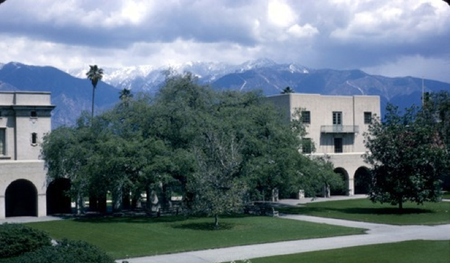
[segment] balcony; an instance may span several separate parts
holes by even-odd
[[[358,133],[359,131],[359,126],[351,125],[322,125],[321,128],[321,133]]]

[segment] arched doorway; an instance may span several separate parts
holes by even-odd
[[[46,192],[47,204],[47,215],[54,214],[59,214],[70,213],[72,212],[71,205],[71,198],[67,195],[67,191],[70,190],[70,180],[65,178],[58,178],[51,182],[48,187]]]
[[[27,216],[37,216],[37,190],[33,183],[27,180],[23,179],[19,179],[11,183],[7,188],[5,194],[5,199],[6,217]]]
[[[348,185],[349,177],[347,171],[343,168],[337,168],[333,170],[335,171],[333,172],[340,174],[343,181],[343,187],[339,189],[331,189],[331,195],[348,195],[349,193]]]
[[[354,177],[354,184],[355,194],[368,194],[369,192],[369,188],[371,181],[371,177],[369,169],[365,167],[361,167],[356,170]]]

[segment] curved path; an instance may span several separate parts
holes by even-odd
[[[119,262],[126,261],[130,263],[204,263],[225,262],[235,260],[241,260],[262,257],[292,254],[306,252],[375,244],[399,242],[413,240],[450,240],[450,224],[433,226],[412,225],[404,226],[399,226],[351,221],[298,215],[282,215],[279,220],[289,219],[343,226],[367,229],[366,234],[301,240],[252,245],[198,251],[194,251],[181,253],[117,260]]]

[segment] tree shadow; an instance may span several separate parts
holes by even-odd
[[[145,224],[160,223],[170,223],[179,222],[187,220],[187,218],[183,216],[167,216],[161,217],[139,216],[119,216],[121,217],[113,216],[98,216],[94,217],[88,216],[90,217],[81,216],[83,217],[75,217],[73,220],[77,222],[86,223],[133,223],[140,224],[147,223]]]
[[[415,208],[403,208],[401,211],[399,208],[395,207],[391,207],[389,208],[354,208],[332,209],[327,209],[330,210],[334,210],[338,212],[349,214],[355,214],[376,215],[399,215],[418,214],[422,214],[435,213],[435,212],[429,209]]]
[[[421,208],[404,208],[400,210],[396,207],[391,207],[381,208],[377,207],[371,208],[352,207],[346,208],[320,207],[291,207],[287,208],[280,208],[281,212],[289,214],[316,215],[318,216],[326,214],[340,213],[351,214],[374,215],[397,215],[420,214],[428,214],[435,213],[433,210]]]
[[[228,223],[220,223],[218,228],[216,228],[214,223],[212,222],[202,222],[198,223],[190,223],[173,225],[172,227],[176,229],[185,229],[192,230],[209,231],[226,230],[230,230],[234,228],[236,224]]]

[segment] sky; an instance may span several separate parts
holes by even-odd
[[[88,65],[96,64],[103,68],[126,67],[142,65],[160,66],[175,65],[193,61],[208,62],[221,62],[235,65],[260,58],[267,58],[279,63],[294,63],[316,69],[328,68],[340,70],[351,69],[361,69],[369,73],[387,76],[412,76],[450,82],[450,5],[441,0],[192,0],[69,0],[62,1],[47,0],[6,0],[0,7],[0,63],[19,62],[31,65],[53,66],[65,70],[76,68],[89,68]]]

